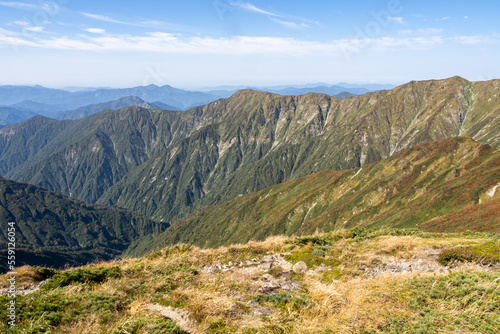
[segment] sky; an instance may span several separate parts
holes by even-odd
[[[413,80],[439,79],[459,75],[469,80],[478,81],[500,78],[500,19],[500,5],[499,1],[357,0],[297,1],[257,0],[241,1],[237,0],[133,1],[30,0],[26,1],[0,1],[0,85],[40,85],[57,88],[72,86],[101,87],[128,87],[155,84],[191,89],[221,86],[261,86],[344,82],[361,84],[365,83],[400,84]]]

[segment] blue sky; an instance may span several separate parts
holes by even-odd
[[[0,1],[0,84],[39,84],[51,87],[82,86],[105,87],[126,87],[152,84],[173,86],[190,89],[222,85],[255,85],[302,84],[315,82],[386,83],[400,84],[412,80],[436,79],[459,75],[471,80],[486,80],[500,77],[500,26],[498,18],[500,7],[499,1],[429,1],[425,0],[323,1],[198,0],[192,1],[129,1],[32,0],[28,1]]]

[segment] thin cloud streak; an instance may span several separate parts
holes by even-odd
[[[235,2],[231,2],[230,5],[234,7],[240,8],[248,11],[268,16],[281,17],[280,15],[263,10],[250,3]]]
[[[79,13],[88,18],[94,19],[100,21],[130,26],[136,27],[149,28],[159,29],[159,28],[177,31],[182,32],[197,33],[200,29],[193,27],[165,22],[153,20],[148,20],[137,22],[129,22],[115,19],[111,17],[105,15],[83,12]]]
[[[475,35],[471,36],[460,36],[457,38],[460,43],[467,45],[474,45],[493,42],[491,41],[493,40],[489,37],[481,35]]]
[[[95,14],[83,12],[81,14],[86,17],[101,21],[105,22],[121,24],[128,25],[135,25],[135,24],[127,22],[114,19],[108,16],[97,14]]]
[[[36,4],[20,2],[6,1],[0,1],[0,6],[24,10],[37,10],[41,8],[42,7]]]
[[[268,18],[272,21],[288,28],[298,28],[298,24],[297,24],[294,22],[292,22],[280,20],[276,18],[272,17],[273,18]]]
[[[290,15],[283,14],[270,12],[262,9],[250,3],[238,2],[231,2],[230,4],[232,7],[241,9],[247,11],[266,16],[271,21],[281,25],[288,28],[295,29],[300,27],[307,28],[310,26],[304,22],[307,22],[307,20]],[[289,20],[301,21],[303,22],[299,24],[295,22]],[[282,19],[288,20],[286,21]]]
[[[387,17],[387,19],[391,20],[399,24],[404,24],[404,20],[403,17]]]
[[[414,37],[394,38],[390,37],[359,39],[347,39],[335,40],[328,43],[305,41],[290,38],[235,36],[230,38],[184,37],[174,34],[158,32],[140,36],[124,35],[111,35],[100,29],[90,28],[86,30],[94,35],[84,35],[79,39],[64,37],[45,39],[38,39],[33,41],[19,38],[8,31],[0,30],[0,44],[4,44],[63,50],[95,51],[142,52],[154,52],[168,54],[206,54],[229,55],[275,54],[314,55],[321,54],[330,55],[341,55],[345,52],[357,52],[368,49],[378,50],[392,48],[429,49],[444,42],[440,36],[424,37]]]

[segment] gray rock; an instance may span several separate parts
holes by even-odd
[[[308,268],[305,262],[303,261],[299,261],[292,268],[295,273],[304,273]]]
[[[281,288],[281,284],[276,281],[271,280],[271,281],[263,283],[260,287],[259,290],[261,292],[267,294],[273,293],[276,289],[277,290]]]
[[[264,270],[268,270],[271,269],[271,265],[273,264],[270,263],[263,263],[258,266],[258,267]]]
[[[294,282],[292,283],[286,282],[281,284],[281,289],[288,292],[291,292],[299,290],[303,287],[302,286],[300,283]]]

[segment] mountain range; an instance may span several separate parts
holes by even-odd
[[[8,106],[26,102],[36,103],[52,107],[52,114],[56,113],[60,111],[69,110],[88,105],[109,102],[125,97],[132,96],[136,96],[148,102],[152,102],[159,101],[176,107],[180,109],[185,109],[191,106],[207,103],[219,97],[206,93],[182,90],[166,85],[161,87],[154,85],[120,89],[108,89],[87,90],[72,92],[59,89],[53,89],[40,86],[0,86],[0,100],[3,105]]]
[[[236,92],[231,97],[182,111],[154,109],[152,104],[104,111],[77,120],[57,120],[38,115],[18,124],[6,126],[0,130],[0,175],[16,181],[36,185],[90,204],[120,207],[158,223],[163,222],[173,225],[159,237],[145,246],[136,238],[136,247],[144,250],[153,245],[183,241],[205,246],[250,240],[278,233],[298,233],[334,229],[340,226],[371,225],[424,226],[451,224],[449,216],[475,205],[488,216],[498,208],[498,203],[478,203],[500,180],[494,162],[498,163],[496,149],[500,148],[500,80],[472,83],[458,76],[449,79],[412,82],[394,88],[341,99],[319,93],[289,96],[247,89]],[[455,191],[472,179],[479,179],[468,198],[461,198]],[[441,209],[418,211],[435,199]],[[495,217],[486,229],[495,230],[499,224]],[[270,200],[257,204],[256,199],[273,194]],[[281,212],[276,205],[280,203],[292,211]],[[466,223],[467,228],[481,229],[480,224]],[[357,193],[338,195],[352,187]],[[279,196],[274,192],[283,192],[291,196]],[[440,142],[449,138],[469,137]],[[303,198],[303,191],[312,194]],[[417,190],[421,196],[411,195]]]
[[[104,103],[101,103],[82,107],[72,110],[58,113],[54,118],[62,120],[67,119],[80,119],[93,114],[109,109],[116,110],[131,106],[136,106],[149,109],[160,109],[167,110],[180,111],[180,109],[166,104],[161,102],[148,103],[138,97],[134,96],[127,97],[123,97],[117,100]]]
[[[79,118],[108,109],[118,109],[128,106],[141,106],[171,110],[184,110],[194,106],[200,105],[230,96],[238,90],[233,87],[203,92],[181,90],[170,86],[162,86],[150,85],[125,89],[99,88],[83,88],[63,90],[46,88],[41,86],[0,86],[0,126],[21,122],[35,115],[39,115],[59,119],[72,119]],[[267,91],[287,95],[297,95],[312,92],[329,94],[337,98],[344,98],[358,94],[367,93],[369,89],[352,85],[348,88],[337,86],[312,86],[284,86],[263,88]]]

